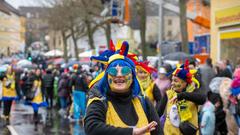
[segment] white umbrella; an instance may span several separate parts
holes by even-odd
[[[47,52],[43,55],[49,57],[59,56],[63,56],[63,52],[59,50],[52,50]]]
[[[9,65],[7,64],[3,64],[5,65],[0,66],[0,72],[6,72]]]
[[[91,49],[90,51],[86,51],[81,53],[79,53],[79,57],[91,57],[93,55],[93,51]]]
[[[32,66],[32,62],[25,59],[23,60],[21,60],[17,62],[17,67],[20,68],[31,67]]]

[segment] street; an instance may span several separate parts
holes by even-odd
[[[58,113],[58,110],[55,109],[49,110],[41,108],[39,111],[40,119],[37,130],[33,130],[35,129],[33,119],[33,111],[31,106],[27,106],[21,103],[15,103],[17,104],[13,104],[10,122],[7,122],[1,119],[0,122],[0,129],[1,127],[0,134],[3,135],[84,135],[84,132],[82,126],[76,122],[71,122],[70,123],[68,119],[61,118]],[[2,109],[1,107],[0,112],[2,115]]]

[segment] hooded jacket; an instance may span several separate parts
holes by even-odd
[[[215,114],[215,106],[209,101],[207,101],[204,105],[202,110],[201,113],[202,115],[201,126],[204,126],[201,129],[201,131],[202,135],[212,135],[214,134],[215,126],[215,119],[216,121]]]

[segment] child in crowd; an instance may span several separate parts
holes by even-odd
[[[204,104],[201,112],[202,116],[201,123],[200,128],[201,126],[201,134],[204,135],[212,135],[214,134],[215,126],[215,119],[216,121],[215,114],[215,107],[208,99],[205,104]]]

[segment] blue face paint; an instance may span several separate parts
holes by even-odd
[[[108,80],[109,84],[112,84],[112,79],[110,79]]]

